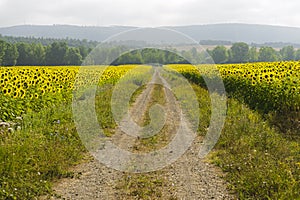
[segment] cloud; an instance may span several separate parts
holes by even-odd
[[[168,1],[154,0],[150,1],[136,0],[111,0],[109,1],[97,0],[27,0],[0,0],[0,26],[8,26],[22,24],[66,24],[89,25],[121,25],[144,26],[184,25],[193,24],[224,23],[232,22],[283,25],[300,27],[300,14],[297,9],[300,7],[300,1],[296,0],[282,1],[284,0],[230,0],[226,1],[222,0],[176,0]]]

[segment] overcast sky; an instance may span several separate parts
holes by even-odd
[[[0,0],[0,27],[27,24],[66,24],[96,26],[122,25],[148,27],[176,25],[206,24],[215,23],[243,23],[266,24],[300,27],[300,0],[105,0],[9,0]]]

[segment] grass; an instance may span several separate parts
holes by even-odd
[[[162,189],[158,188],[163,185],[167,184],[163,177],[160,176],[160,172],[152,172],[154,173],[139,174],[125,173],[117,183],[116,188],[119,194],[119,198],[128,199],[134,198],[147,199],[160,199],[162,196]],[[111,103],[112,98],[111,97],[114,91],[115,87],[113,84],[105,84],[97,88],[95,100],[96,106],[95,104],[98,121],[101,125],[102,130],[103,129],[105,136],[110,137],[114,134],[117,125],[112,114]],[[156,104],[164,104],[164,97],[162,89],[164,89],[159,85],[155,85],[149,105],[147,105],[147,111],[145,117],[141,120],[141,124],[145,125],[149,124],[150,119],[149,114],[149,108]],[[149,138],[144,139],[140,139],[135,143],[136,151],[149,151],[159,145],[161,140],[163,140],[161,135],[155,135]],[[139,82],[134,84],[130,83],[126,85],[129,88],[138,86],[138,88],[132,95],[128,104],[132,106],[136,99],[144,90],[147,87]]]
[[[80,141],[76,133],[75,127],[72,121],[72,114],[70,105],[58,105],[60,106],[47,108],[42,110],[38,113],[29,113],[25,115],[21,122],[21,129],[13,131],[2,130],[0,137],[0,199],[30,199],[51,192],[51,183],[55,178],[67,177],[73,175],[68,172],[68,168],[80,161],[85,150]]]
[[[270,123],[257,111],[252,110],[246,105],[234,99],[228,99],[228,108],[226,122],[219,140],[213,151],[209,156],[210,161],[221,168],[226,174],[226,179],[229,183],[229,188],[236,192],[238,199],[299,199],[300,181],[300,140],[295,137],[292,139]],[[205,100],[208,96],[208,92],[198,86],[193,86],[199,98],[200,105],[208,105]],[[199,121],[205,126],[208,122],[203,119]]]
[[[155,172],[151,172],[138,174],[132,173],[124,173],[120,180],[118,182],[116,187],[119,191],[119,198],[126,199],[161,199],[166,198],[162,188],[171,188],[166,178],[160,170]],[[133,150],[137,152],[149,152],[158,149],[162,146],[166,145],[168,132],[166,127],[162,127],[164,128],[158,133],[148,138],[140,138],[136,140],[134,145]],[[151,120],[149,110],[153,105],[159,104],[163,106],[165,103],[165,97],[162,85],[155,84],[151,96],[149,103],[146,107],[146,112],[144,116],[140,120],[138,123],[142,124],[144,126],[149,124]],[[167,199],[177,199],[173,196],[168,196]]]
[[[209,157],[210,161],[221,168],[226,173],[225,177],[229,184],[229,188],[235,191],[238,199],[300,199],[300,140],[294,123],[284,123],[284,116],[279,117],[271,113],[266,117],[261,115],[258,111],[251,110],[248,106],[234,99],[228,99],[228,109],[226,122],[220,138],[214,150]],[[22,120],[15,120],[14,131],[6,128],[0,128],[0,199],[32,199],[38,196],[51,192],[52,181],[58,178],[73,176],[68,170],[70,166],[74,165],[81,161],[86,150],[81,143],[76,131],[72,118],[72,109],[70,104],[66,103],[54,106],[43,109],[38,113],[32,112],[25,114]],[[120,191],[120,197],[127,199],[159,199],[164,198],[162,189],[170,186],[159,171],[154,173],[136,174],[125,173],[116,186]],[[115,126],[110,108],[110,96],[113,90],[113,85],[108,84],[97,92],[96,101],[98,117],[107,136],[111,135]],[[210,120],[210,101],[208,91],[196,85],[192,85],[198,97],[200,113],[198,132],[204,136]],[[149,151],[158,147],[164,139],[159,136],[152,136],[157,138],[140,139],[137,145],[138,150]],[[164,95],[161,95],[161,88],[157,86],[153,94],[152,105],[156,103],[164,104]],[[145,88],[141,87],[134,93],[131,103]],[[145,115],[144,124],[149,121],[149,116]],[[281,128],[276,128],[279,123]],[[287,129],[290,134],[285,134]],[[300,113],[293,113],[297,116]],[[175,197],[168,197],[174,200]]]
[[[107,84],[97,88],[95,103],[96,103],[96,111],[99,123],[100,121],[101,123],[100,124],[102,129],[103,129],[105,136],[110,136],[114,133],[114,129],[115,129],[117,125],[114,120],[111,109],[111,96],[113,91],[114,85],[110,84]]]
[[[124,174],[122,178],[118,181],[118,183],[116,187],[120,192],[119,197],[123,199],[160,199],[164,198],[162,188],[167,186],[167,180],[160,176],[160,172],[150,172],[152,173],[140,174],[132,174],[128,173]],[[169,199],[175,199],[175,197],[171,198],[170,196]]]
[[[278,131],[267,122],[263,118],[260,114],[235,100],[229,99],[228,113],[226,123],[219,141],[214,152],[211,157],[214,163],[223,169],[227,175],[227,179],[231,185],[231,189],[235,190],[240,199],[297,199],[300,197],[299,193],[300,187],[300,151],[299,140],[288,140],[285,135]]]
[[[73,118],[71,99],[68,99],[65,103],[49,106],[36,112],[31,111],[24,115],[22,119],[13,120],[14,131],[6,127],[0,127],[0,199],[33,199],[39,196],[52,192],[51,187],[54,180],[60,178],[74,176],[69,170],[72,165],[75,165],[82,161],[87,151],[83,145],[77,133]],[[114,88],[113,84],[108,83],[98,88],[96,95],[96,108],[98,120],[108,137],[116,125],[111,114],[110,97]],[[132,96],[137,96],[142,89],[140,89]]]
[[[166,145],[168,140],[168,134],[167,136],[168,131],[166,126],[164,126],[160,132],[150,137],[146,138],[139,138],[136,142],[135,146],[134,147],[136,151],[143,152],[150,152],[154,150],[160,149],[161,147]],[[144,126],[149,125],[151,120],[157,120],[159,113],[155,114],[156,113],[152,114],[155,116],[151,116],[155,119],[151,119],[150,114],[149,112],[151,107],[157,104],[164,106],[166,102],[165,97],[163,85],[155,84],[152,92],[151,97],[149,104],[144,106],[147,106],[145,115],[140,119],[140,123]],[[158,129],[154,127],[154,131]]]
[[[102,128],[105,135],[105,136],[110,137],[114,134],[115,129],[117,125],[113,116],[111,106],[111,99],[114,89],[114,85],[112,84],[106,84],[97,88],[95,100],[96,113],[97,115],[98,121]],[[136,83],[139,85],[135,85],[129,82],[128,87],[134,87],[138,86],[138,88],[132,95],[129,102],[129,105],[132,105],[137,97],[142,93],[146,86],[139,83]]]

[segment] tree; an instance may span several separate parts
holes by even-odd
[[[5,51],[5,55],[4,53],[2,64],[5,66],[12,66],[16,65],[17,61],[17,59],[19,55],[17,48],[14,44],[7,43],[6,46]]]
[[[190,62],[194,64],[198,64],[202,62],[201,61],[200,55],[195,47],[192,47],[190,50],[191,59]]]
[[[253,47],[250,48],[249,53],[249,62],[257,62],[258,60],[258,55],[257,48],[253,46]]]
[[[147,49],[143,49],[141,52],[141,53],[144,63],[158,63],[156,55],[155,56],[156,49],[150,48],[145,48]]]
[[[78,47],[81,55],[83,59],[86,58],[89,53],[89,49],[85,46],[80,46]]]
[[[228,54],[227,49],[223,46],[218,46],[214,48],[210,53],[213,59],[216,64],[223,63],[227,62],[228,60]]]
[[[285,46],[287,47],[283,47],[282,50],[281,48],[279,52],[281,56],[282,60],[287,61],[294,60],[295,58],[295,54],[294,47],[292,46]]]
[[[249,51],[249,47],[248,44],[241,42],[237,43],[234,43],[231,48],[231,62],[236,63],[240,63],[247,62],[249,59],[248,55]]]
[[[32,54],[31,52],[31,48],[29,44],[21,42],[22,43],[17,43],[17,50],[19,55],[17,59],[17,65],[24,66],[33,64],[32,63],[31,64],[32,60],[31,56]]]
[[[295,53],[295,60],[300,61],[300,49],[298,49]]]
[[[64,59],[65,60],[64,62],[68,65],[81,65],[82,63],[82,57],[80,53],[80,50],[77,48],[76,48],[72,47],[74,48],[69,48],[66,55]]]
[[[55,42],[51,44],[50,47],[47,48],[45,60],[46,63],[44,64],[49,65],[55,65],[53,66],[60,65],[65,65],[65,58],[68,51],[68,47],[66,43],[64,42]]]
[[[31,44],[32,54],[32,59],[33,65],[44,65],[45,63],[45,54],[46,56],[45,47],[41,44],[42,43],[34,44],[35,43]]]
[[[166,50],[165,53],[165,62],[169,64],[173,64],[178,62],[180,59],[180,58],[176,50],[177,49],[169,49],[171,50]]]
[[[135,51],[131,51],[122,55],[121,58],[123,59],[121,59],[119,64],[141,64],[143,63],[142,54],[141,56],[141,51],[139,50],[133,50]],[[149,63],[151,63],[150,61]]]
[[[194,62],[193,61],[192,51],[191,53],[191,51],[183,50],[182,49],[181,54],[186,61],[190,63]]]
[[[3,58],[5,54],[6,42],[2,40],[0,40],[0,65],[3,65]]]
[[[270,62],[277,61],[278,59],[277,52],[271,47],[261,47],[259,51],[259,61],[264,62]]]
[[[199,55],[198,58],[197,63],[202,64],[212,64],[215,62],[211,59],[213,58],[209,55],[208,51],[202,51],[198,53],[200,54]]]

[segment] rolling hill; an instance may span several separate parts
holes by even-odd
[[[212,24],[208,25],[175,26],[161,27],[162,28],[166,28],[181,32],[191,37],[196,41],[207,40],[219,40],[235,42],[243,41],[242,42],[262,44],[263,43],[291,43],[300,44],[300,28],[279,26],[278,26],[247,24]],[[94,27],[88,26],[59,25],[18,25],[20,26],[4,27],[0,27],[0,34],[6,36],[26,37],[61,38],[84,39],[96,41],[102,41],[113,35],[121,32],[135,29],[138,27],[122,26]]]

